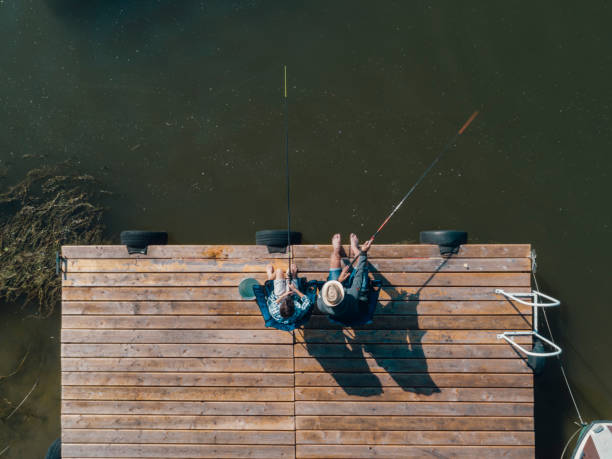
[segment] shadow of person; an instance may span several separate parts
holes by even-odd
[[[443,267],[451,257],[446,257],[424,283],[413,293],[396,287],[383,275],[377,272],[373,273],[374,277],[383,283],[382,289],[390,299],[384,304],[379,300],[374,321],[370,327],[377,329],[385,328],[387,332],[385,342],[373,342],[369,341],[364,344],[364,351],[375,360],[376,364],[384,369],[395,383],[405,391],[426,395],[441,392],[429,373],[427,361],[421,340],[427,332],[419,328],[418,317],[418,308],[422,291]],[[364,330],[356,330],[356,335],[364,334]]]
[[[357,339],[351,329],[345,328],[338,324],[330,322],[326,316],[318,311],[315,307],[312,320],[302,330],[304,342],[308,354],[316,359],[325,372],[331,376],[337,385],[343,389],[346,394],[367,397],[381,394],[383,391],[381,382],[376,375],[372,372],[364,354],[364,343]],[[347,256],[344,247],[341,247],[341,256],[344,261]]]
[[[383,393],[383,387],[391,383],[389,378],[405,391],[425,395],[430,395],[441,391],[428,372],[427,358],[423,349],[422,340],[427,332],[419,327],[418,314],[421,292],[452,257],[452,255],[445,258],[423,284],[413,293],[396,287],[383,275],[370,268],[369,272],[377,279],[382,281],[382,289],[389,298],[384,304],[379,300],[376,314],[371,324],[354,328],[343,328],[328,321],[325,316],[317,312],[314,320],[303,329],[304,344],[310,356],[316,358],[319,364],[347,394],[367,397]],[[372,365],[382,368],[385,372],[376,373],[372,372]]]
[[[331,376],[337,385],[343,389],[346,394],[367,397],[381,394],[383,391],[381,382],[371,370],[364,353],[364,344],[350,335],[350,329],[344,329],[340,326],[329,323],[329,328],[321,329],[308,328],[308,323],[302,331],[305,346],[309,355],[315,358],[324,371]],[[317,312],[314,313],[321,319],[327,321],[327,317]]]

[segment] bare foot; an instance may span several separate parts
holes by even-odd
[[[270,280],[274,278],[274,266],[271,264],[270,264],[266,266],[266,270],[268,278],[268,280]]]
[[[355,256],[359,255],[360,250],[359,245],[359,240],[356,234],[355,233],[351,233],[350,237],[351,243],[351,251],[352,257],[357,257]]]
[[[341,248],[342,250],[341,241],[341,234],[337,233],[333,235],[332,240],[332,244],[334,253],[340,256]]]

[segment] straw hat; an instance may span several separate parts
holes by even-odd
[[[334,307],[341,303],[344,298],[344,289],[341,283],[335,280],[331,280],[326,282],[323,286],[321,290],[321,296],[324,302],[327,306]]]

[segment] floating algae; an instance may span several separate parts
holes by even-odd
[[[103,242],[103,230],[102,219],[104,208],[94,204],[101,196],[99,185],[92,176],[72,174],[68,164],[31,170],[23,180],[0,195],[0,298],[8,302],[21,301],[25,304],[38,302],[38,315],[48,316],[60,301],[61,281],[55,272],[55,253],[64,244],[99,244]]]

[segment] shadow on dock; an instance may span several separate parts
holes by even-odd
[[[420,329],[418,323],[418,306],[420,302],[420,293],[443,267],[451,257],[447,257],[415,293],[411,294],[403,289],[395,287],[380,273],[374,273],[375,277],[383,282],[383,289],[391,300],[385,305],[379,302],[372,324],[355,329],[329,326],[329,328],[343,331],[343,343],[335,341],[333,345],[336,349],[330,349],[330,343],[321,345],[320,330],[303,328],[304,341],[309,354],[317,360],[321,366],[347,394],[368,397],[382,394],[384,390],[382,381],[372,370],[373,364],[371,359],[390,376],[397,385],[405,391],[425,395],[441,392],[429,374],[427,360],[421,343],[426,331]],[[391,329],[387,327],[377,329],[377,319],[386,308],[388,314],[382,315],[391,318],[397,316],[413,318],[410,327]],[[337,348],[343,345],[342,350]]]

